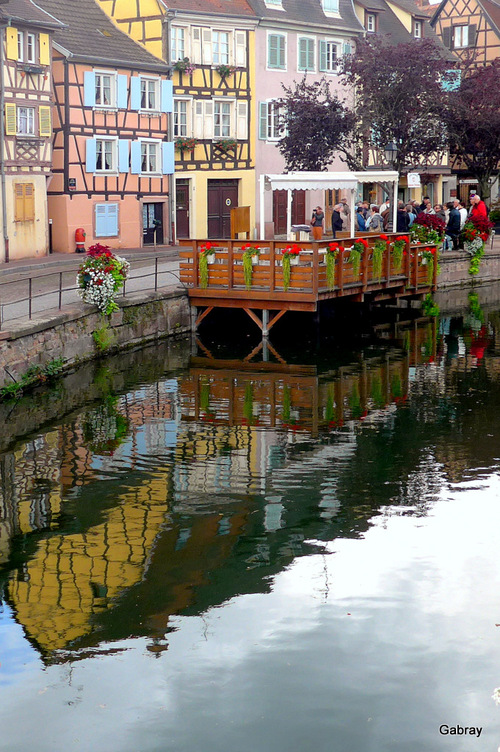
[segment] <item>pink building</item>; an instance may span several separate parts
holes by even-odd
[[[169,202],[169,182],[174,170],[174,147],[167,135],[169,114],[172,110],[173,98],[168,66],[120,31],[93,0],[79,0],[76,4],[59,0],[40,0],[39,5],[65,24],[65,28],[55,33],[53,48],[53,70],[55,105],[53,125],[53,174],[48,191],[49,218],[52,222],[53,251],[75,252],[75,231],[82,227],[86,234],[86,247],[99,242],[116,249],[137,247],[169,240],[171,209]]]
[[[283,96],[283,84],[288,87],[295,81],[299,82],[305,75],[311,82],[325,77],[329,80],[332,90],[336,90],[341,98],[349,94],[340,85],[338,75],[338,63],[342,56],[354,49],[356,37],[363,33],[364,29],[355,13],[350,0],[304,0],[300,4],[290,0],[249,0],[259,22],[256,32],[256,62],[255,97],[257,101],[257,135],[255,157],[257,175],[283,173],[284,160],[277,148],[278,135],[275,100]],[[301,224],[309,220],[313,206],[331,204],[333,196],[318,192],[294,191],[291,224]],[[285,234],[287,223],[287,191],[266,192],[265,214],[267,219],[273,218],[275,234]],[[339,159],[330,166],[333,171],[347,169]],[[260,204],[258,194],[256,200],[256,215],[259,216]]]

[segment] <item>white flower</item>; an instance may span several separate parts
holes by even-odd
[[[499,704],[500,706],[500,687],[497,687],[494,691],[492,698],[498,706]]]

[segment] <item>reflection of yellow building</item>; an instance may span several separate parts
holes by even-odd
[[[120,495],[118,504],[106,512],[102,523],[80,533],[50,536],[39,543],[36,553],[26,564],[22,578],[12,578],[9,583],[9,595],[17,614],[28,634],[45,653],[69,647],[71,642],[92,631],[92,616],[107,607],[126,590],[141,580],[156,536],[165,520],[168,507],[168,472],[157,474],[133,491],[128,491]]]

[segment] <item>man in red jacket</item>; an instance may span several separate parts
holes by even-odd
[[[470,214],[471,219],[479,218],[487,220],[488,214],[485,202],[481,200],[479,195],[476,194],[471,197],[471,206],[472,206]]]

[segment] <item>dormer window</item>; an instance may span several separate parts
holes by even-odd
[[[371,13],[367,13],[366,15],[365,22],[365,27],[367,32],[374,33],[376,30],[376,14]]]
[[[422,38],[423,34],[423,30],[422,21],[414,19],[413,24],[413,34],[414,38],[418,38],[418,39]]]
[[[323,10],[326,14],[332,13],[337,14],[339,13],[339,0],[322,0]]]

